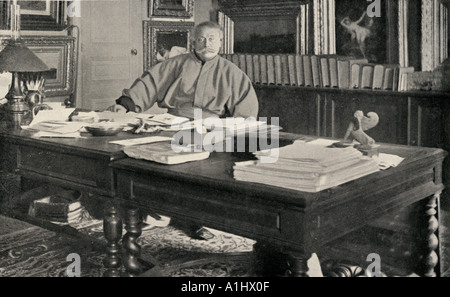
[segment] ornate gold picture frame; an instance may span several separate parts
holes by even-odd
[[[46,97],[68,96],[74,92],[74,87],[77,61],[76,60],[76,40],[74,37],[60,36],[47,36],[46,38],[34,37],[22,37],[23,41],[29,49],[32,51],[52,70],[45,74],[46,79],[45,84],[45,91]]]
[[[144,69],[146,70],[160,61],[165,56],[164,52],[168,53],[173,47],[186,52],[190,51],[190,37],[191,31],[194,27],[194,22],[166,22],[144,21]]]
[[[61,0],[43,0],[41,1],[18,1],[17,4],[21,5],[21,30],[30,31],[60,31],[64,29],[66,25],[67,13],[67,8],[69,1]],[[9,30],[10,26],[11,8],[12,0],[0,0],[0,30]]]
[[[189,18],[193,17],[194,13],[194,0],[149,0],[148,6],[149,8],[149,17],[155,16],[156,17],[164,17]]]

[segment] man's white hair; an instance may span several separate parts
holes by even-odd
[[[224,35],[223,28],[218,24],[214,22],[210,21],[206,21],[196,25],[192,32],[191,37],[191,41],[195,41],[196,38],[199,31],[203,28],[208,28],[217,29],[220,33],[220,38],[222,41]]]

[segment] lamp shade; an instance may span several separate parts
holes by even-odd
[[[50,70],[48,66],[36,55],[20,40],[9,40],[9,41],[4,48],[0,53],[0,72],[42,72]]]

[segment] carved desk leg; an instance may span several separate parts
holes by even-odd
[[[127,232],[123,238],[122,244],[123,246],[123,263],[129,276],[134,276],[139,275],[142,271],[142,267],[138,260],[141,252],[141,248],[137,242],[138,237],[140,236],[142,232],[140,224],[140,219],[139,210],[135,208],[128,208],[126,212],[126,228]]]
[[[256,273],[264,277],[277,277],[281,276],[298,277],[308,277],[307,273],[309,269],[307,263],[311,255],[307,256],[307,253],[297,250],[287,249],[266,243],[258,241],[253,247],[255,270]]]
[[[106,211],[103,223],[104,234],[107,240],[107,247],[106,256],[104,260],[104,266],[108,268],[103,275],[106,277],[119,277],[120,275],[121,260],[120,253],[119,242],[122,237],[122,221],[119,215],[116,207],[112,206]]]
[[[436,277],[435,269],[439,262],[439,258],[436,252],[438,248],[439,244],[439,240],[436,234],[436,230],[437,232],[439,227],[439,222],[437,216],[436,218],[438,204],[440,197],[440,192],[431,197],[426,206],[426,213],[428,226],[427,227],[427,247],[429,252],[425,258],[425,277]]]
[[[289,269],[291,273],[290,276],[293,277],[308,277],[307,271],[309,270],[307,262],[309,259],[311,255],[308,257],[305,253],[296,251],[289,251],[288,253],[290,261],[290,269]]]

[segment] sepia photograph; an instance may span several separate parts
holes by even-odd
[[[177,0],[52,0],[32,1],[2,0],[0,10],[0,278],[135,277],[152,278],[151,289],[163,289],[166,294],[251,292],[270,295],[308,284],[302,277],[331,279],[343,277],[436,278],[450,277],[450,119],[449,0]]]

